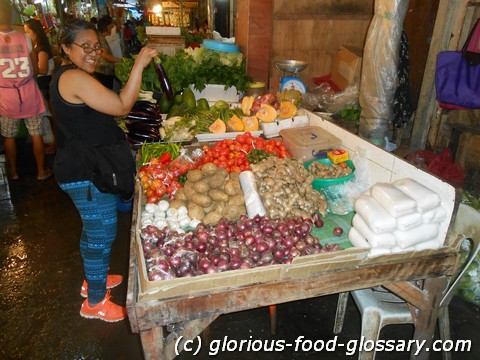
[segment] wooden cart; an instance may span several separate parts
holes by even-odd
[[[138,255],[138,228],[140,209],[141,189],[137,186],[132,223],[127,303],[127,308],[132,331],[140,333],[145,359],[172,359],[186,341],[195,338],[220,315],[234,312],[375,286],[383,285],[410,303],[414,317],[415,327],[414,339],[427,341],[416,359],[428,359],[429,355],[424,349],[432,345],[441,294],[447,288],[448,278],[454,270],[458,259],[458,254],[455,247],[445,246],[439,249],[399,254],[392,254],[369,258],[356,248],[329,254],[320,254],[292,265],[277,265],[258,269],[257,277],[251,276],[246,280],[239,275],[240,281],[230,281],[227,285],[199,288],[180,286],[184,291],[159,291],[158,296],[142,292],[142,267]],[[439,194],[450,218],[453,212],[456,191],[451,186],[403,161],[329,122],[309,112],[311,124],[325,128],[340,138],[350,151],[362,151],[372,175],[370,181],[374,183],[380,181],[390,182],[398,178],[409,177],[428,185]],[[410,282],[424,278],[424,286],[421,290]],[[261,273],[267,268],[281,269],[278,273],[272,272],[266,277]],[[249,269],[222,273],[233,277]],[[440,231],[446,237],[449,224],[447,223]]]

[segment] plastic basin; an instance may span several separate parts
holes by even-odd
[[[348,167],[352,169],[352,173],[342,177],[334,178],[315,178],[313,182],[312,181],[312,186],[315,190],[319,190],[328,186],[336,184],[341,184],[346,182],[354,177],[355,167],[351,160],[348,160],[345,162]],[[319,162],[328,166],[332,165],[331,159],[326,158],[322,158],[316,159],[304,163],[304,166],[307,170],[311,163],[315,162]]]

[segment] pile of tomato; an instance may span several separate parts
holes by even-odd
[[[172,201],[175,195],[176,190],[182,187],[182,185],[179,181],[179,177],[187,173],[188,171],[197,167],[194,163],[184,161],[178,158],[172,161],[168,160],[163,162],[161,158],[151,158],[148,164],[143,166],[137,175],[141,182],[142,188],[147,199],[146,203],[157,203],[166,193]]]
[[[282,142],[273,139],[267,140],[260,137],[255,137],[249,132],[237,135],[235,139],[225,139],[217,142],[212,146],[205,145],[202,150],[204,154],[200,161],[199,168],[204,164],[212,162],[219,167],[225,169],[229,172],[240,172],[250,170],[250,165],[246,155],[252,150],[255,149],[263,150],[268,153],[274,154],[280,158],[291,157]]]

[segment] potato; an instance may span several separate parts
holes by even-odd
[[[191,202],[187,205],[188,213],[189,217],[192,219],[194,218],[201,221],[203,220],[205,216],[205,212],[203,208],[196,204],[192,202]]]
[[[246,214],[247,213],[246,208],[244,205],[237,205],[233,206],[226,206],[223,211],[222,214],[227,220],[232,221],[238,220],[242,214]]]
[[[240,173],[238,172],[232,172],[229,174],[229,178],[231,179],[238,180],[239,182],[239,177]]]
[[[232,206],[243,205],[245,204],[245,200],[243,194],[238,194],[240,195],[237,195],[230,197],[228,202],[228,206]]]
[[[206,213],[215,212],[222,213],[226,207],[226,203],[224,202],[215,202],[213,207],[208,211],[206,211]]]
[[[222,217],[221,213],[217,212],[211,212],[205,216],[202,222],[207,225],[216,225],[220,221]]]
[[[224,169],[220,169],[217,173],[208,177],[205,179],[210,187],[211,188],[221,188],[225,183],[226,177],[227,179],[228,174],[225,170],[225,172],[221,171],[219,171]]]
[[[183,187],[178,189],[177,190],[175,193],[175,199],[182,200],[187,200],[186,196],[185,195],[184,189]]]
[[[196,192],[204,194],[208,193],[208,192],[210,189],[209,185],[207,182],[207,180],[202,180],[193,184],[193,188]]]
[[[213,200],[207,195],[205,194],[198,194],[198,193],[194,195],[191,200],[196,204],[204,208],[209,207],[212,203]]]
[[[216,174],[218,169],[216,165],[213,163],[207,163],[202,166],[201,170],[203,174],[203,175],[210,176]]]
[[[238,180],[232,179],[230,179],[225,182],[224,189],[226,194],[232,196],[239,194],[243,194],[240,183]]]
[[[184,188],[184,194],[187,200],[192,200],[193,196],[197,193],[193,187],[195,183],[191,182],[192,181],[187,180],[184,185],[183,190]]]
[[[208,191],[208,195],[215,201],[226,202],[229,200],[229,196],[223,191],[219,189],[211,189]]]
[[[203,176],[204,176],[201,170],[197,169],[192,170],[188,171],[187,176],[187,180],[189,180],[195,183],[201,180],[202,180]]]
[[[186,206],[188,201],[179,199],[176,198],[176,199],[170,202],[169,205],[170,208],[173,208],[177,209],[182,206]]]

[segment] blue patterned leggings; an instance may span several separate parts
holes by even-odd
[[[88,300],[91,305],[96,304],[103,300],[106,293],[106,285],[111,249],[112,245],[117,233],[117,209],[116,196],[111,194],[102,193],[89,181],[80,181],[82,182],[64,183],[58,185],[70,196],[79,212],[83,225],[80,241],[80,250],[84,265],[85,276],[88,283]]]

